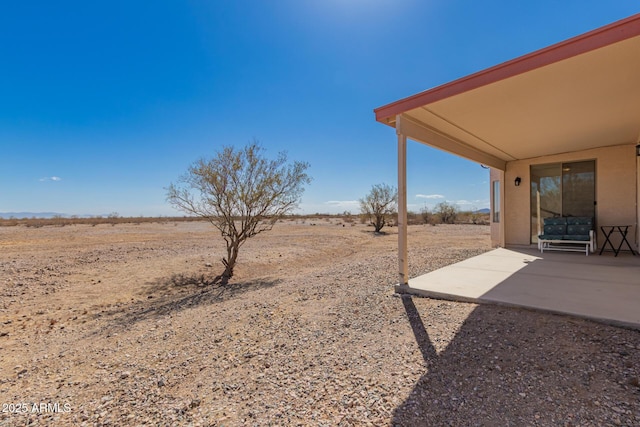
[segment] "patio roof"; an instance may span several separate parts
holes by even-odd
[[[557,44],[446,84],[375,109],[376,120],[393,127],[409,138],[480,163],[502,170],[509,161],[615,145],[640,143],[640,19],[640,13],[628,18]]]

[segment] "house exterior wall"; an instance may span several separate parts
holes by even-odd
[[[502,185],[504,196],[504,207],[502,211],[504,245],[530,245],[530,165],[591,160],[596,160],[596,225],[634,225],[627,239],[638,248],[638,234],[637,225],[640,212],[637,201],[640,193],[638,188],[639,174],[638,169],[640,162],[636,155],[635,144],[600,148],[523,160],[507,162]],[[491,233],[493,242],[501,239],[499,226],[492,224]],[[600,247],[604,243],[604,238],[598,228],[597,242]],[[520,186],[514,184],[516,176],[522,179]],[[492,170],[492,181],[494,175]]]

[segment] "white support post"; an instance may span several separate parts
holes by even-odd
[[[406,153],[407,139],[401,130],[401,117],[399,114],[396,119],[396,129],[398,141],[398,234],[398,251],[399,273],[399,286],[407,286],[409,281],[408,270],[408,255],[407,232],[407,207],[406,162]]]

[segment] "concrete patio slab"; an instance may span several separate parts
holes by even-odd
[[[640,257],[622,253],[617,257],[606,253],[601,256],[555,252],[542,254],[534,249],[506,249],[500,248],[409,280],[409,286],[397,286],[396,291],[431,297],[478,303],[491,303],[532,308],[549,312],[573,315],[618,325],[640,329]]]

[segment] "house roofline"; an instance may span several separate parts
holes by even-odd
[[[392,124],[395,120],[395,116],[410,110],[493,83],[585,53],[640,35],[640,13],[558,43],[461,78],[425,91],[374,109],[376,120],[385,124]]]

